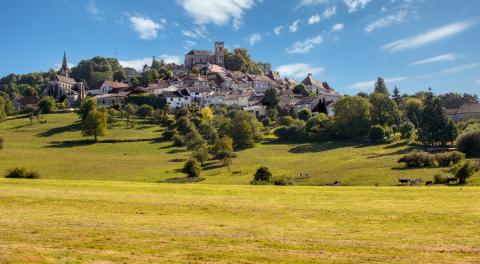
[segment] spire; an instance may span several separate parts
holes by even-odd
[[[61,74],[66,77],[70,77],[68,75],[68,65],[67,61],[66,52],[64,51],[63,61],[62,63]]]

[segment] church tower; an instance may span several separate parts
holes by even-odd
[[[220,65],[218,66],[224,67],[224,42],[222,41],[216,41],[215,44],[215,64]]]
[[[67,60],[66,53],[65,51],[64,53],[62,65],[61,72],[60,70],[60,75],[67,77],[69,77]]]

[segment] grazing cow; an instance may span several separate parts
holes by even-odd
[[[456,183],[457,182],[457,178],[453,177],[447,177],[445,180],[446,183],[448,184],[452,183]]]
[[[420,185],[422,182],[422,180],[420,179],[411,179],[410,181],[410,185],[412,186],[416,185]]]
[[[410,179],[398,179],[401,185],[402,184],[403,185],[404,184],[408,184],[410,181]]]
[[[433,181],[427,181],[425,184],[425,186],[429,186],[433,185]]]

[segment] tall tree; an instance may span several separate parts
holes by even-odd
[[[371,116],[370,111],[372,106],[368,100],[362,97],[356,96],[347,96],[342,98],[337,101],[334,107],[335,116],[334,117],[334,125],[338,136],[345,138],[352,138],[364,136],[368,133],[370,125],[371,120]]]
[[[424,106],[421,113],[421,120],[418,135],[421,142],[427,145],[433,146],[438,143],[445,144],[450,140],[450,138],[454,133],[449,119],[444,108],[442,106],[440,102],[439,98],[434,96],[430,91],[426,96],[423,104]]]
[[[393,91],[392,98],[397,104],[398,105],[399,105],[401,101],[401,97],[399,88],[396,86],[395,86]]]
[[[277,91],[275,88],[272,87],[265,90],[264,96],[262,99],[262,104],[266,106],[268,110],[269,109],[276,109],[278,106],[279,99]]]
[[[379,77],[375,83],[374,89],[374,93],[382,93],[388,96],[389,94],[388,89],[385,82],[383,78]]]
[[[85,119],[82,123],[83,123],[82,134],[84,136],[93,136],[95,141],[97,141],[97,137],[106,135],[107,127],[107,113],[95,109],[91,111],[90,111]]]
[[[371,111],[372,124],[374,125],[378,124],[383,126],[387,125],[391,125],[399,122],[400,116],[396,103],[386,95],[382,93],[374,93],[369,96],[369,100],[372,106]]]

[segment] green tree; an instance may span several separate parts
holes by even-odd
[[[477,168],[475,164],[471,161],[466,161],[457,171],[455,175],[459,182],[459,184],[465,184],[467,179],[473,175],[477,170]]]
[[[3,150],[5,145],[5,139],[2,137],[0,137],[0,150]]]
[[[201,167],[199,166],[197,161],[193,159],[187,161],[184,166],[182,170],[182,172],[186,173],[188,176],[189,177],[200,177],[201,169]]]
[[[47,96],[41,99],[38,105],[40,112],[45,114],[50,112],[56,109],[56,101],[53,97]]]
[[[136,109],[134,105],[129,103],[125,105],[123,109],[123,112],[126,119],[126,123],[127,127],[132,127],[133,125],[132,117],[133,115],[136,111]]]
[[[89,136],[93,136],[95,141],[97,141],[97,137],[106,135],[107,129],[107,114],[104,112],[94,109],[88,113],[87,117],[83,120],[82,135],[86,137]]]
[[[384,79],[383,79],[380,77],[378,77],[377,81],[375,83],[374,89],[374,93],[380,93],[384,94],[388,96],[389,94],[388,89],[385,83]]]
[[[382,126],[396,124],[400,119],[400,114],[397,106],[395,102],[386,95],[382,93],[374,93],[369,96],[369,100],[372,106],[371,109],[371,114],[372,124],[378,124]]]
[[[334,124],[336,132],[339,137],[346,138],[353,138],[367,135],[371,122],[371,106],[370,102],[366,99],[358,96],[347,96],[338,100],[335,105],[334,110],[335,114],[334,119]]]
[[[256,185],[257,184],[269,184],[273,183],[273,177],[268,167],[264,166],[263,166],[259,168],[258,168],[255,174],[251,183]]]
[[[422,110],[421,117],[421,121],[418,133],[419,139],[421,142],[427,145],[435,145],[436,143],[440,143],[444,145],[449,141],[450,141],[447,135],[451,132],[451,126],[450,121],[447,115],[445,110],[442,106],[439,99],[430,92],[426,97],[423,104],[424,106]]]
[[[244,73],[254,74],[258,75],[262,74],[262,71],[255,62],[251,59],[247,49],[245,48],[236,48],[233,53],[229,52],[228,49],[224,49],[225,54],[224,58],[225,68],[232,71],[240,71]]]
[[[264,97],[262,99],[262,104],[266,106],[268,110],[269,109],[276,109],[278,106],[279,99],[278,94],[276,88],[271,87],[271,88],[266,89],[264,93]]]
[[[299,94],[304,96],[305,97],[314,96],[314,93],[306,88],[306,86],[302,83],[300,83],[293,88],[292,92],[295,94]]]
[[[311,111],[309,109],[305,108],[301,110],[298,114],[298,118],[302,120],[307,121],[312,115]]]
[[[192,158],[200,162],[202,167],[205,168],[205,162],[209,160],[211,157],[209,153],[208,149],[205,145],[195,149],[192,154]]]
[[[152,106],[145,104],[143,105],[142,105],[138,108],[137,113],[139,116],[145,119],[145,118],[153,116],[154,110]]]
[[[396,86],[395,86],[393,91],[392,98],[396,103],[398,105],[399,105],[401,101],[401,97],[399,88]]]
[[[399,125],[399,131],[401,134],[401,138],[405,140],[409,140],[413,138],[415,134],[415,126],[412,122],[408,121],[405,121]]]
[[[406,119],[407,119],[411,122],[418,128],[421,121],[423,102],[419,99],[415,98],[407,98],[401,101],[400,108],[404,114]]]
[[[233,139],[235,148],[243,148],[250,147],[257,141],[262,140],[262,124],[250,113],[245,112],[241,111],[236,113],[232,119],[230,120],[226,134],[230,136]]]
[[[95,99],[88,97],[83,100],[82,101],[77,112],[77,113],[82,120],[86,119],[86,118],[91,111],[97,108],[97,103]]]

